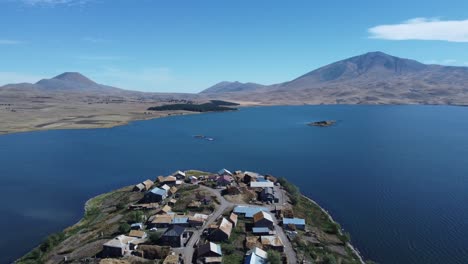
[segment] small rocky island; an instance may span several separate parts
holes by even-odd
[[[364,264],[362,258],[350,243],[350,238],[323,208],[310,199],[302,195],[297,187],[285,179],[247,171],[232,172],[223,169],[216,173],[212,173],[194,170],[176,172],[170,175],[148,180],[92,198],[86,203],[84,216],[81,221],[59,233],[51,235],[40,245],[15,263],[80,263],[113,264],[148,263],[176,264],[201,263],[267,263],[271,264],[290,263],[308,263],[327,264],[331,263],[352,264]]]
[[[323,120],[325,121],[320,121],[312,122],[307,125],[311,126],[326,127],[327,127],[331,126],[335,124],[336,124],[336,120]]]

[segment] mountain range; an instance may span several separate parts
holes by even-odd
[[[279,104],[283,103],[294,104],[308,103],[313,104],[429,104],[468,104],[468,67],[460,67],[423,64],[414,60],[400,58],[380,52],[371,52],[330,64],[305,74],[293,80],[282,83],[267,86],[253,83],[223,82],[215,85],[201,92],[206,95],[219,97],[224,99],[254,101],[266,103]]]
[[[89,95],[147,96],[151,97],[160,96],[193,99],[220,99],[263,104],[450,104],[463,105],[468,104],[468,67],[460,67],[423,64],[414,60],[406,59],[393,56],[380,52],[371,52],[339,61],[314,70],[293,80],[271,85],[264,85],[255,83],[227,82],[221,82],[197,94],[147,93],[126,90],[96,83],[78,72],[67,72],[50,79],[44,79],[33,84],[29,83],[11,84],[0,87],[0,91],[19,92],[32,91],[36,93],[83,93]]]

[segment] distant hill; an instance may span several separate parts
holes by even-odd
[[[396,57],[380,52],[371,52],[330,64],[305,74],[293,80],[269,86],[257,86],[247,87],[243,86],[239,89],[232,89],[233,83],[221,83],[201,92],[205,95],[211,88],[216,92],[216,96],[227,100],[252,101],[275,104],[285,103],[294,104],[308,103],[313,104],[405,104],[468,104],[468,67],[460,67],[433,65],[427,65],[413,60]]]
[[[210,87],[199,93],[202,94],[212,94],[221,93],[234,92],[238,92],[251,91],[266,87],[267,86],[255,83],[248,83],[234,82],[230,82],[224,81],[226,82],[221,82]]]
[[[53,93],[65,93],[69,92],[80,93],[117,93],[124,92],[125,90],[109,86],[99,84],[95,82],[81,74],[76,72],[66,72],[61,74],[50,79],[43,79],[33,84],[32,83],[28,83],[10,84],[0,87],[0,89],[13,91],[24,92],[33,92],[38,93],[42,92]]]

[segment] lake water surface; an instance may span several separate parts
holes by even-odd
[[[24,133],[0,136],[0,259],[0,263],[9,263],[36,245],[49,233],[58,231],[78,221],[82,215],[84,202],[92,196],[177,170],[195,169],[215,171],[223,167],[233,170],[243,169],[285,177],[300,187],[302,192],[320,203],[351,234],[353,242],[365,257],[384,264],[417,263],[468,263],[468,108],[441,106],[281,106],[277,107],[247,108],[237,112],[182,116],[138,122],[110,129],[64,130]],[[305,123],[325,119],[338,119],[337,125],[328,128],[310,127]],[[216,139],[211,141],[192,138],[197,134],[203,134]]]

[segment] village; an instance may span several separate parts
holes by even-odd
[[[130,223],[130,232],[119,235],[103,244],[102,258],[120,258],[130,255],[134,255],[145,258],[144,251],[138,251],[139,245],[152,241],[159,246],[167,246],[172,249],[161,263],[167,264],[190,263],[234,263],[228,259],[246,263],[259,264],[275,262],[280,263],[299,263],[290,241],[299,230],[305,231],[306,226],[305,219],[295,218],[290,207],[288,210],[287,197],[277,180],[270,176],[263,176],[257,173],[237,171],[233,173],[226,169],[222,169],[216,175],[193,171],[187,173],[178,171],[168,177],[160,176],[155,181],[149,180],[134,185],[133,191],[146,193],[140,203],[130,205],[129,210],[144,211],[149,217],[139,222]],[[246,249],[244,256],[224,256],[223,252],[232,250],[233,237],[240,233],[245,235],[245,240],[241,242],[240,248]],[[178,192],[188,188],[191,200],[183,202],[185,195]],[[182,201],[184,208],[177,207]]]
[[[248,171],[232,171],[221,169],[216,174],[196,170],[178,171],[167,176],[159,176],[89,199],[85,206],[85,215],[81,221],[59,233],[50,235],[42,244],[17,261],[22,264],[39,263],[78,263],[111,264],[152,263],[175,264],[203,263],[212,264],[218,263],[273,264],[313,263],[324,264],[364,264],[362,258],[349,242],[349,237],[324,209],[300,193],[299,189],[285,179]]]

